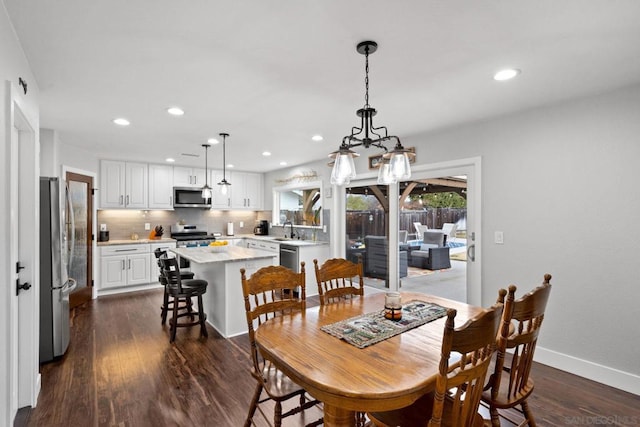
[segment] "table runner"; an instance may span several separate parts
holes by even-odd
[[[345,341],[359,348],[363,348],[384,340],[406,331],[430,322],[446,315],[447,309],[436,304],[418,300],[411,300],[402,306],[402,320],[389,320],[384,317],[384,310],[368,313],[321,327],[321,330]]]

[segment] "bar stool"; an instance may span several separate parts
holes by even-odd
[[[168,311],[173,308],[173,301],[169,301],[169,295],[167,291],[166,281],[164,279],[161,273],[158,278],[159,282],[163,285],[164,289],[163,299],[163,303],[161,307],[161,316],[162,320],[160,324],[165,325]],[[162,269],[162,265],[160,259],[163,256],[167,257],[167,251],[158,247],[154,252],[159,268]],[[192,303],[191,299],[179,301],[180,304],[177,310],[186,310],[191,313],[192,309]],[[194,279],[194,273],[189,271],[181,271],[180,276],[182,280]]]
[[[160,259],[161,265],[161,273],[165,280],[168,297],[173,299],[172,312],[172,317],[169,322],[170,326],[170,343],[174,342],[177,328],[200,325],[200,336],[208,337],[205,323],[206,315],[203,310],[203,301],[202,296],[206,291],[208,285],[207,281],[200,279],[193,279],[182,281],[177,258],[168,258],[164,255]],[[197,311],[190,311],[179,313],[179,301],[197,297]],[[188,315],[192,320],[189,322],[179,323],[179,319]],[[193,319],[197,316],[197,319]]]

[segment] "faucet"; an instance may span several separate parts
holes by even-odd
[[[291,226],[291,232],[289,237],[292,239],[295,237],[294,229],[293,224],[291,221],[285,221],[283,224],[283,228],[284,230],[286,226],[289,225]],[[286,234],[285,232],[285,236],[286,238]]]

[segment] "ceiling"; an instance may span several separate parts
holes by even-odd
[[[354,112],[364,105],[364,57],[355,52],[356,43],[369,39],[378,41],[378,51],[370,57],[370,105],[379,111],[374,124],[387,126],[390,132],[402,138],[633,84],[640,81],[640,0],[535,0],[509,1],[373,0],[169,1],[3,0],[39,86],[41,127],[57,130],[63,143],[92,149],[99,156],[161,163],[173,156],[178,164],[202,167],[206,139],[228,131],[227,160],[238,170],[265,172],[281,168],[281,160],[291,166],[325,158],[359,121]],[[520,77],[504,83],[492,80],[493,73],[506,66],[522,69]],[[222,168],[221,143],[209,151],[209,167]],[[177,105],[187,111],[183,117],[168,116],[166,108]],[[110,121],[125,116],[132,125],[120,128]],[[324,142],[311,141],[313,134],[324,135]],[[261,155],[266,149],[273,154],[268,158]]]

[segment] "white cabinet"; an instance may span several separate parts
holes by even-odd
[[[196,168],[182,167],[174,166],[173,169],[173,185],[177,187],[201,187],[205,185],[205,179],[206,173],[205,169],[201,168]],[[207,180],[211,186],[210,180]]]
[[[164,243],[154,243],[150,244],[150,282],[154,283],[158,282],[159,284],[158,278],[160,274],[160,271],[155,253],[156,250],[159,249],[166,251],[170,257],[174,255],[168,250],[176,247],[176,242],[166,242]]]
[[[101,208],[119,208],[146,209],[148,205],[148,164],[117,161],[102,160],[100,171],[100,204]]]
[[[106,289],[123,287],[146,284],[150,283],[150,244],[132,244],[130,245],[119,245],[100,247],[100,289]]]
[[[239,209],[261,209],[263,205],[263,200],[262,177],[260,174],[244,172],[232,172],[231,176],[233,191],[231,197],[231,207]]]
[[[149,185],[148,198],[149,196],[148,207],[151,209],[173,209],[173,186],[174,172],[172,166],[159,165],[149,164]]]

